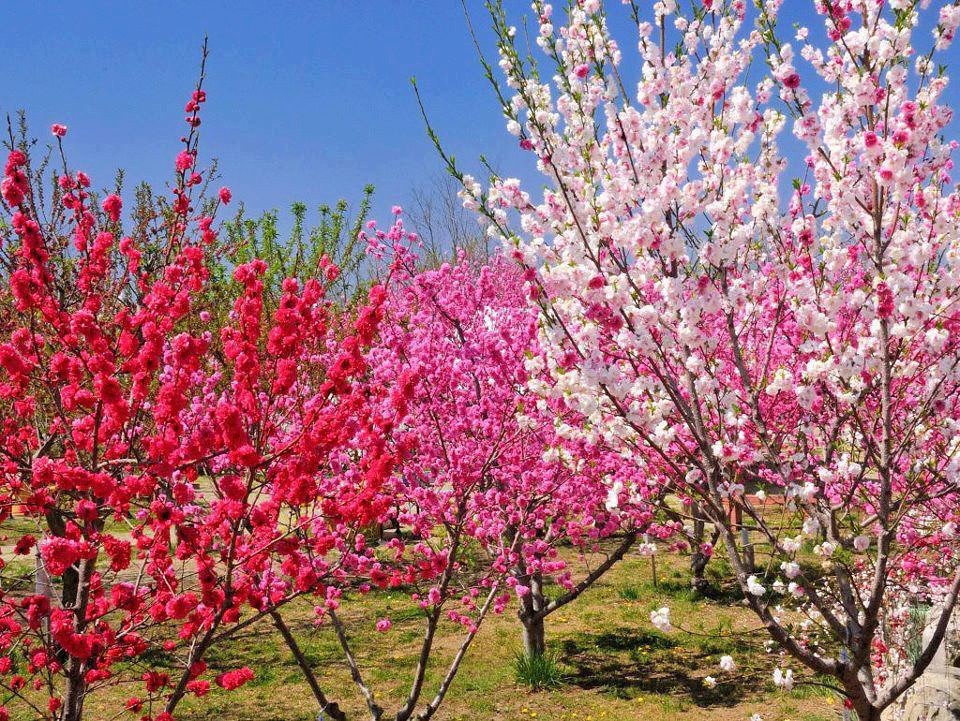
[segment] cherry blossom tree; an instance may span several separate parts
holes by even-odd
[[[91,689],[111,677],[111,666],[146,649],[141,631],[149,615],[143,585],[118,581],[131,566],[135,546],[126,531],[107,527],[111,519],[119,524],[154,511],[158,480],[147,468],[184,393],[176,384],[159,392],[157,380],[174,340],[184,369],[196,368],[209,338],[180,331],[191,313],[191,298],[205,281],[203,244],[186,238],[192,190],[199,109],[206,96],[199,83],[188,108],[191,130],[177,159],[177,183],[164,245],[156,249],[166,256],[149,273],[142,265],[142,251],[128,238],[118,238],[123,200],[110,193],[97,208],[87,175],[69,171],[63,151],[64,125],[53,126],[63,170],[46,213],[26,145],[15,147],[12,136],[1,189],[9,223],[4,224],[3,350],[2,419],[4,434],[1,514],[5,520],[16,516],[35,523],[37,531],[17,538],[13,555],[37,554],[34,594],[25,595],[4,591],[0,600],[5,655],[0,682],[7,695],[34,709],[39,717],[81,718],[84,700]],[[48,696],[41,708],[28,694],[27,684]],[[213,218],[205,217],[201,223],[205,240]]]
[[[603,445],[586,443],[575,430],[575,416],[556,401],[550,402],[529,391],[533,379],[549,383],[536,341],[536,314],[526,303],[523,277],[513,263],[499,254],[480,260],[461,252],[437,267],[420,270],[415,253],[418,237],[405,231],[399,221],[387,232],[379,231],[370,238],[375,253],[389,253],[389,293],[382,330],[369,360],[376,382],[388,387],[411,372],[417,380],[404,422],[418,440],[403,470],[397,498],[397,520],[423,539],[443,527],[483,547],[492,570],[507,575],[504,583],[518,595],[526,651],[532,654],[544,653],[544,618],[576,598],[631,549],[642,532],[668,535],[671,527],[655,526],[649,497],[659,485],[656,473],[644,474]],[[616,545],[579,579],[558,552],[567,543],[585,556],[613,538]],[[549,599],[544,585],[552,579],[560,591]]]
[[[289,633],[277,610],[300,595],[315,595],[323,607],[374,554],[357,539],[389,507],[382,490],[395,462],[384,424],[393,423],[388,405],[380,403],[375,416],[358,378],[365,370],[364,354],[382,317],[383,288],[372,287],[367,300],[348,314],[333,315],[324,287],[335,280],[339,269],[321,258],[317,277],[265,284],[266,262],[254,259],[233,269],[233,308],[219,327],[214,322],[210,273],[220,249],[213,213],[232,198],[226,187],[207,201],[198,156],[199,112],[207,97],[201,79],[186,106],[188,130],[176,160],[172,202],[158,204],[152,232],[124,237],[120,193],[97,198],[85,173],[70,171],[63,149],[65,126],[53,126],[62,172],[47,209],[41,183],[47,160],[32,168],[30,147],[11,138],[3,180],[2,260],[4,281],[0,301],[0,520],[32,527],[0,550],[0,564],[37,554],[25,586],[5,578],[0,593],[0,718],[8,718],[7,704],[39,718],[79,721],[89,694],[138,674],[142,692],[128,698],[126,709],[168,719],[187,693],[203,697],[212,687],[204,656],[211,647],[263,618]],[[228,670],[211,680],[224,689],[238,688],[254,676],[249,668]],[[166,658],[162,668],[144,661],[147,650]]]
[[[655,488],[656,482],[632,478],[633,466],[624,466],[618,455],[566,435],[573,427],[557,425],[557,410],[529,390],[525,359],[535,352],[535,313],[525,303],[522,279],[514,264],[497,255],[483,262],[460,252],[451,262],[422,269],[414,250],[420,242],[398,219],[387,231],[370,224],[363,236],[380,266],[380,283],[387,289],[379,332],[365,358],[369,396],[375,418],[382,403],[397,424],[382,427],[396,447],[393,476],[382,485],[390,506],[379,518],[384,542],[377,554],[356,567],[367,580],[351,589],[362,594],[391,589],[407,592],[422,611],[423,639],[410,675],[410,692],[391,710],[369,680],[348,615],[352,594],[338,593],[320,609],[320,624],[332,627],[353,680],[364,698],[371,719],[431,719],[444,699],[485,618],[506,608],[513,592],[518,596],[527,652],[544,653],[546,616],[579,596],[629,551],[641,530],[667,531],[656,526],[643,488]],[[577,579],[557,550],[568,543],[585,555],[616,535],[615,547],[582,577]],[[442,623],[461,629],[460,643],[446,659],[436,642]],[[296,639],[288,632],[283,637],[299,659],[312,688],[321,683],[296,647]],[[436,689],[427,696],[427,666],[446,664]],[[337,702],[317,696],[323,712],[335,719],[347,718]],[[558,597],[549,599],[544,585],[552,578],[560,585]],[[389,635],[393,623],[387,616],[376,621],[377,630]]]
[[[943,98],[949,79],[940,64],[960,24],[958,4],[815,1],[817,27],[798,27],[789,39],[778,21],[781,2],[715,2],[631,4],[639,66],[634,77],[626,67],[599,0],[574,2],[565,22],[557,23],[551,5],[535,0],[538,43],[550,67],[550,78],[516,47],[515,34],[499,4],[492,11],[505,87],[495,83],[508,126],[547,181],[542,197],[534,199],[517,179],[494,177],[488,191],[444,156],[464,187],[464,197],[527,270],[531,294],[541,309],[540,338],[554,382],[541,390],[582,414],[581,436],[618,445],[638,463],[663,463],[679,496],[690,499],[717,533],[749,605],[777,643],[796,661],[827,678],[861,720],[873,720],[908,690],[935,654],[956,604],[960,581],[956,542],[960,352],[957,309],[960,196],[950,175],[956,143],[943,137],[953,114]],[[915,654],[908,651],[905,611],[918,604],[933,604],[932,628]],[[793,670],[778,668],[779,685],[793,685]]]

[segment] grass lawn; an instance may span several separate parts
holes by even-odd
[[[629,557],[578,600],[547,618],[548,645],[564,676],[560,685],[536,692],[515,682],[513,663],[520,646],[519,625],[511,607],[501,616],[489,616],[436,718],[441,721],[508,719],[550,721],[590,721],[745,720],[759,712],[765,721],[838,719],[839,703],[820,687],[799,685],[789,694],[773,689],[771,670],[782,661],[765,647],[766,638],[732,589],[716,600],[695,599],[689,590],[683,557],[659,555],[657,588],[653,585],[649,558]],[[214,673],[247,664],[256,672],[254,681],[230,693],[215,687],[204,699],[189,698],[178,710],[177,719],[216,719],[226,721],[308,721],[316,718],[318,708],[293,659],[272,625],[267,620],[238,634],[233,641],[213,650],[208,659]],[[404,593],[352,594],[344,600],[340,615],[348,629],[361,668],[383,707],[394,711],[409,688],[422,628],[418,610]],[[351,680],[330,627],[314,628],[311,604],[305,602],[284,612],[329,698],[340,703],[353,718],[366,719],[364,703]],[[142,691],[142,687],[123,684],[91,695],[86,709],[90,719],[113,718],[125,699]],[[430,668],[424,698],[431,698],[459,641],[458,628],[444,624],[434,657],[445,662]],[[669,604],[676,629],[668,635],[655,630],[649,622],[650,609]],[[721,654],[733,654],[739,669],[730,675],[720,671],[718,663]],[[383,615],[393,619],[393,628],[386,634],[377,633],[373,624]],[[715,689],[708,689],[701,680],[710,674],[719,681]],[[12,707],[14,720],[29,718]],[[124,712],[119,718],[138,718]]]

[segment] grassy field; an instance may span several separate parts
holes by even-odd
[[[498,719],[576,721],[744,720],[759,712],[766,721],[837,719],[838,702],[818,687],[799,684],[790,694],[774,690],[770,676],[779,658],[765,649],[766,639],[733,590],[721,588],[715,601],[693,598],[681,557],[659,556],[659,582],[654,588],[649,558],[629,557],[575,603],[548,617],[548,646],[563,675],[558,685],[535,692],[515,681],[514,662],[520,646],[519,627],[512,608],[501,616],[491,616],[482,629],[436,719],[450,721]],[[226,721],[306,721],[317,718],[317,706],[290,654],[270,622],[262,622],[211,653],[209,660],[213,672],[248,665],[256,674],[254,681],[231,693],[216,688],[204,699],[190,699],[178,710],[177,719],[220,719]],[[382,706],[394,711],[408,690],[422,631],[420,613],[403,593],[346,597],[341,614],[353,641],[358,661]],[[332,629],[312,625],[312,607],[305,603],[285,612],[327,695],[356,718],[367,718],[362,699],[351,680]],[[90,697],[87,708],[91,718],[113,718],[122,701],[137,690],[123,684]],[[443,625],[435,657],[445,663],[430,668],[425,697],[431,699],[447,662],[460,642],[456,627]],[[650,609],[669,604],[676,630],[665,635],[652,628],[649,619]],[[739,666],[735,673],[723,674],[717,665],[721,654],[733,654]],[[375,631],[374,624],[382,615],[392,617],[393,629],[384,635]],[[702,682],[710,674],[718,680],[717,688],[709,689]]]

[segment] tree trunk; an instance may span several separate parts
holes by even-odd
[[[84,661],[76,657],[71,657],[67,662],[66,684],[63,696],[63,704],[60,715],[60,721],[81,721],[83,713],[83,705],[87,689],[85,676],[86,666]],[[64,602],[64,608],[72,607],[75,617],[74,625],[77,633],[83,633],[86,627],[86,614],[90,591],[90,578],[95,569],[96,557],[92,559],[86,559],[79,562],[79,568],[72,567],[76,578],[73,594],[74,602],[69,606]],[[65,587],[64,600],[67,596],[66,585],[66,576],[64,576]]]
[[[853,709],[856,715],[857,721],[881,721],[881,710],[873,706],[865,700],[859,703],[853,702]]]
[[[85,695],[85,685],[82,672],[82,663],[77,659],[70,659],[60,721],[81,721],[83,712],[83,703]]]
[[[694,501],[691,506],[691,513],[694,517],[693,530],[691,541],[691,582],[693,589],[699,593],[703,593],[706,589],[707,585],[704,574],[709,558],[702,550],[705,539],[705,522],[701,515],[699,502]]]
[[[71,566],[66,569],[62,575],[62,584],[61,604],[63,608],[70,608],[75,606],[77,602],[80,579],[78,570],[75,566]]]
[[[53,584],[45,567],[38,546],[35,556],[35,577],[34,592],[36,595],[45,597],[52,605],[54,598]],[[42,631],[45,636],[49,636],[49,618],[45,617],[42,622]],[[48,644],[51,640],[47,638]]]
[[[713,555],[702,552],[702,545],[706,537],[705,530],[701,536],[701,545],[694,549],[691,559],[691,563],[692,585],[694,590],[702,595],[706,595],[709,591],[710,585],[706,579],[705,572],[707,566]],[[720,531],[715,528],[710,537],[709,541],[711,548],[715,551],[720,535]]]
[[[523,635],[524,651],[529,658],[543,656],[546,650],[545,645],[545,624],[543,618],[539,618],[529,619],[521,618],[523,629]]]
[[[709,561],[709,557],[698,548],[693,553],[691,557],[691,583],[694,591],[702,595],[708,591],[709,585],[705,577],[705,570]]]
[[[542,612],[546,604],[543,589],[542,573],[537,572],[529,576],[529,585],[530,591],[523,600],[520,615],[523,631],[524,650],[529,658],[543,656],[546,650],[545,641],[545,621]]]
[[[292,632],[283,620],[281,615],[276,610],[269,612],[275,626],[282,636],[304,676],[320,708],[321,719],[327,716],[334,721],[347,721],[347,716],[339,707],[337,703],[328,700],[322,690],[310,664],[296,640]]]
[[[732,507],[732,522],[731,527],[738,533],[742,551],[743,566],[746,573],[753,573],[755,569],[754,551],[751,542],[749,534],[749,530],[744,523],[743,512],[742,506],[731,501]]]

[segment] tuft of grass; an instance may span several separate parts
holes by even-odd
[[[620,588],[619,593],[621,598],[628,601],[636,601],[641,600],[644,596],[642,589],[632,585],[628,585]]]
[[[556,653],[545,653],[541,655],[534,655],[528,654],[524,651],[518,651],[514,658],[514,674],[517,682],[528,686],[534,690],[539,690],[559,687],[563,681],[563,676]]]

